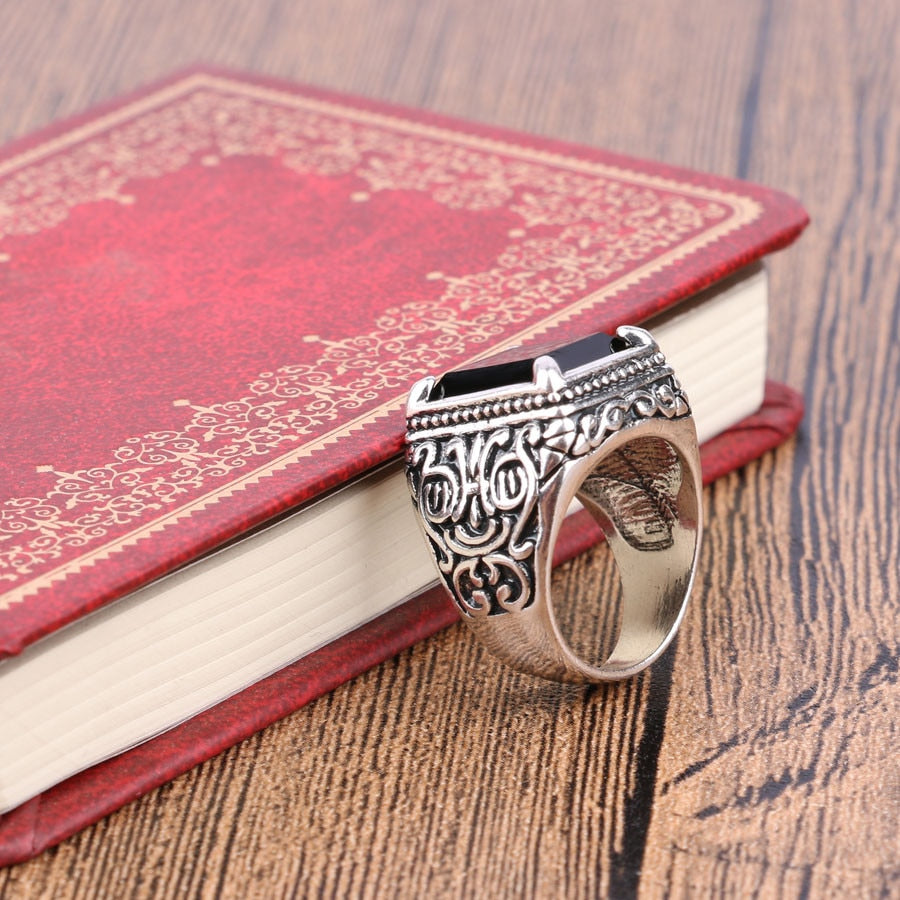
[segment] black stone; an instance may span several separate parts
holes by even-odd
[[[516,384],[530,383],[532,379],[534,358],[530,358],[492,365],[446,372],[436,384],[429,400],[443,399],[461,396],[478,391],[491,390]]]
[[[436,383],[429,397],[430,401],[452,398],[479,391],[494,390],[515,385],[532,383],[533,377],[533,365],[538,356],[549,356],[557,362],[562,372],[572,371],[590,362],[598,360],[626,349],[630,346],[627,340],[601,332],[560,347],[548,350],[541,348],[532,350],[532,356],[447,372]]]

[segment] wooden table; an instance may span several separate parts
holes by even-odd
[[[163,0],[155,3],[33,0],[4,4],[0,25],[0,137],[13,137],[189,62],[205,59],[766,182],[803,198],[814,224],[796,247],[772,260],[771,375],[804,390],[809,412],[798,439],[707,490],[708,528],[699,589],[676,646],[653,671],[621,686],[587,690],[540,684],[500,669],[458,626],[394,659],[30,862],[0,872],[0,897],[187,896],[748,896],[900,896],[898,697],[900,564],[900,4],[865,0],[777,3],[772,0],[608,3],[498,0],[269,2]],[[557,580],[589,593],[604,575],[601,549],[563,568]]]

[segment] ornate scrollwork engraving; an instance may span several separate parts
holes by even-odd
[[[540,464],[538,449],[542,429],[534,422],[517,429],[507,426],[443,440],[433,439],[417,442],[409,447],[409,484],[441,573],[447,583],[465,603],[464,612],[473,616],[524,607],[531,600],[532,562],[538,528],[535,510]]]
[[[563,407],[559,402],[531,403],[532,413],[517,414],[514,407],[497,406],[500,414],[461,433],[455,423],[472,421],[473,416],[462,415],[464,404],[452,413],[414,418],[407,451],[407,474],[412,497],[441,576],[463,614],[472,618],[522,610],[533,601],[535,552],[544,527],[537,498],[565,463],[598,448],[607,437],[639,419],[682,416],[690,413],[686,398],[673,375],[628,387],[621,393]],[[671,541],[671,503],[683,473],[676,457],[663,440],[653,454],[654,473],[636,472],[626,447],[584,484],[588,497],[611,508],[615,519],[637,523],[622,532],[626,540],[638,542],[643,549],[663,548]],[[624,518],[615,514],[621,505]]]

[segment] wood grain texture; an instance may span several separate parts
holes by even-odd
[[[235,0],[147,3],[35,0],[4,4],[0,21],[0,138],[13,137],[192,61],[219,62],[762,181],[802,197],[814,223],[797,247],[772,261],[771,374],[805,391],[809,412],[799,440],[707,490],[708,528],[699,587],[675,648],[650,672],[624,685],[589,689],[543,684],[501,668],[458,626],[407,652],[35,859],[0,872],[0,898],[203,896],[643,896],[900,896],[900,776],[898,770],[900,619],[900,404],[900,5],[873,0],[778,4],[774,0],[612,3],[449,0],[385,4],[373,0],[248,4]],[[587,597],[609,585],[602,547],[560,570],[555,587]]]

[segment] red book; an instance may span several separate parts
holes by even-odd
[[[0,456],[0,655],[17,655],[34,641],[277,516],[326,493],[401,453],[405,392],[419,376],[463,365],[499,347],[537,340],[567,342],[586,333],[646,320],[795,239],[807,221],[794,199],[757,186],[255,77],[197,69],[14,144],[0,158],[0,351],[5,364],[0,409],[5,425]],[[299,661],[158,738],[68,779],[0,818],[0,864],[25,859],[453,620],[454,611],[438,592],[430,592]],[[704,447],[704,474],[715,478],[785,439],[800,421],[800,398],[772,384],[761,412]],[[557,554],[563,559],[597,539],[598,530],[579,519]]]

